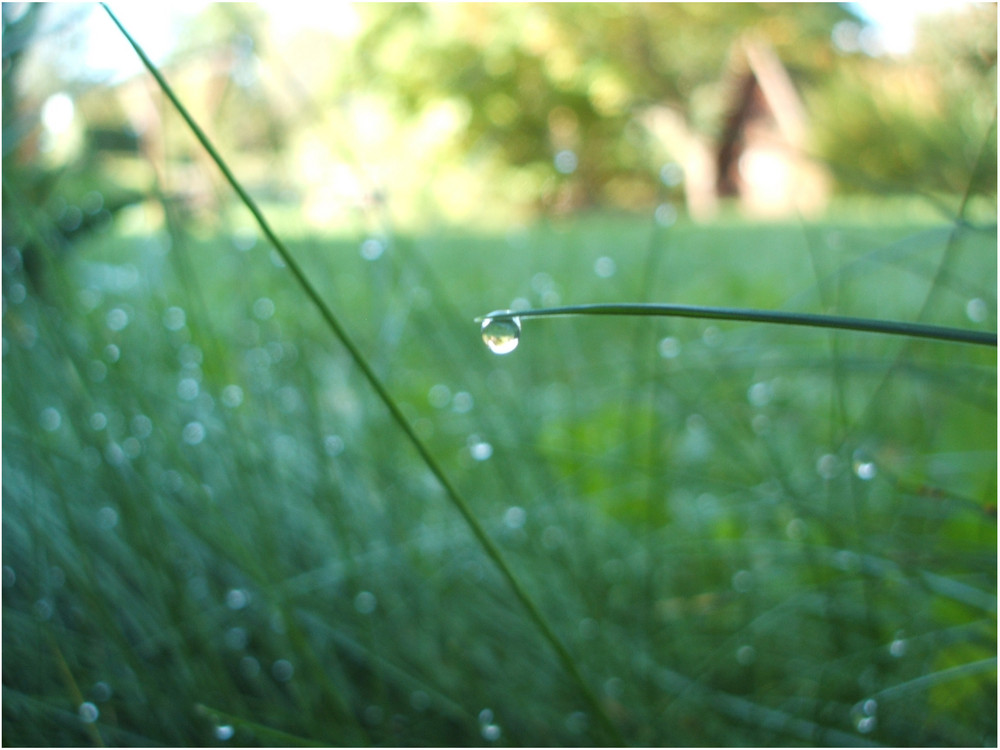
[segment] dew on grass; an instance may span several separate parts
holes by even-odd
[[[594,271],[597,276],[601,278],[609,278],[614,275],[617,269],[615,262],[613,259],[607,256],[601,256],[594,262]]]
[[[654,218],[657,224],[662,227],[669,227],[676,223],[678,212],[673,203],[665,202],[658,205],[654,212]]]
[[[788,537],[794,541],[801,541],[805,538],[807,529],[806,523],[801,518],[793,518],[788,523],[785,530]]]
[[[480,725],[484,725],[492,723],[494,718],[494,712],[489,708],[484,708],[479,712],[478,716],[478,720]]]
[[[104,459],[112,466],[120,466],[128,460],[128,456],[125,455],[125,451],[118,443],[110,442],[104,448]]]
[[[240,405],[243,401],[244,396],[243,391],[238,385],[230,384],[223,388],[221,396],[222,403],[229,408],[234,408]]]
[[[274,315],[276,308],[274,303],[269,297],[260,297],[252,304],[252,314],[259,320],[266,320],[270,318]]]
[[[81,720],[85,723],[92,723],[96,722],[99,716],[99,711],[97,707],[93,702],[82,702],[78,708],[78,714]]]
[[[977,323],[983,322],[987,319],[988,309],[986,303],[980,298],[973,298],[966,304],[966,314],[970,321]]]
[[[104,381],[107,375],[108,369],[104,362],[97,360],[93,360],[87,364],[87,373],[89,378],[96,383],[100,383]]]
[[[739,593],[747,593],[752,589],[753,583],[753,574],[747,570],[738,570],[732,577],[731,581],[733,589]]]
[[[756,651],[753,646],[747,645],[743,645],[738,648],[736,652],[736,661],[742,666],[748,666],[754,662],[756,658]]]
[[[325,436],[323,443],[324,450],[329,456],[334,457],[339,455],[344,451],[345,445],[344,441],[340,436],[333,434]]]
[[[186,316],[185,312],[182,308],[175,306],[170,306],[164,313],[162,317],[162,321],[165,328],[172,331],[177,331],[183,328],[186,323]]]
[[[235,626],[226,631],[224,638],[224,642],[227,648],[235,651],[239,651],[244,649],[249,641],[246,629],[238,626]]]
[[[896,658],[900,658],[905,655],[907,648],[906,642],[902,637],[898,636],[890,643],[889,650],[890,655]]]
[[[554,165],[557,171],[562,174],[571,174],[576,171],[578,164],[578,156],[571,150],[565,149],[556,153],[554,157]]]
[[[366,615],[371,614],[375,611],[377,604],[377,600],[374,594],[369,591],[361,591],[356,596],[354,600],[354,606],[357,612]]]
[[[249,595],[244,589],[234,588],[227,592],[226,597],[226,606],[233,610],[239,610],[245,608],[249,603]]]
[[[41,428],[52,433],[60,427],[62,420],[60,412],[55,407],[48,407],[43,409],[39,417],[39,421]]]
[[[508,313],[510,311],[494,311],[483,319],[481,329],[483,341],[492,352],[498,354],[508,354],[518,347],[521,330],[520,318],[514,317],[496,319],[495,316]]]
[[[23,302],[26,298],[26,288],[21,283],[15,283],[10,285],[5,298],[15,305]]]
[[[474,403],[473,398],[467,391],[460,391],[455,393],[452,402],[452,408],[455,413],[468,413],[472,408]]]
[[[374,261],[381,257],[385,251],[386,247],[384,242],[377,238],[368,238],[361,244],[360,251],[362,258],[368,261]]]
[[[666,187],[677,187],[683,182],[684,176],[683,168],[679,163],[671,161],[666,163],[661,167],[659,176],[661,180]]]
[[[50,601],[45,598],[41,598],[34,603],[33,607],[33,611],[36,618],[41,621],[47,621],[52,617],[53,611],[53,607]]]
[[[873,699],[868,699],[854,705],[851,710],[851,718],[854,725],[858,732],[864,734],[872,732],[876,727],[877,702]]]
[[[675,337],[668,336],[660,340],[658,347],[658,351],[661,357],[665,359],[672,359],[678,356],[681,348],[680,343]]]
[[[526,521],[526,511],[522,508],[518,506],[511,506],[506,511],[503,518],[504,525],[508,528],[514,530],[522,528]]]
[[[547,525],[542,533],[542,543],[545,548],[551,551],[558,549],[565,543],[566,535],[562,528],[557,525]]]
[[[759,382],[752,385],[748,390],[748,400],[751,405],[757,407],[761,407],[765,406],[771,401],[773,394],[773,390],[770,384],[766,382]]]
[[[190,445],[198,445],[204,440],[205,434],[205,428],[199,421],[193,421],[184,426],[182,433],[182,438],[184,442]]]
[[[481,734],[484,739],[489,742],[494,742],[500,739],[501,733],[500,727],[496,724],[487,724],[482,726],[481,730]]]
[[[98,681],[93,686],[90,692],[93,699],[98,702],[105,702],[111,698],[113,691],[110,685],[106,682],[102,681]]]
[[[241,252],[246,252],[253,248],[257,242],[257,233],[247,230],[239,230],[232,236],[232,243],[235,249]]]
[[[108,328],[114,331],[121,331],[128,325],[129,321],[128,313],[122,307],[117,307],[110,310],[106,315],[105,321]]]
[[[854,472],[861,480],[871,480],[877,475],[877,469],[874,463],[870,461],[859,462],[855,460],[854,467]]]
[[[111,363],[114,363],[119,361],[121,354],[120,348],[114,344],[108,344],[104,349],[104,356],[107,361]]]
[[[566,718],[565,723],[567,730],[574,734],[581,734],[586,731],[589,723],[588,715],[580,710],[572,713]]]
[[[274,679],[280,682],[286,682],[290,680],[294,673],[294,668],[290,661],[283,659],[278,659],[272,664],[271,672]]]
[[[106,531],[112,530],[118,523],[118,514],[116,510],[109,506],[104,506],[97,511],[97,524],[99,529]]]
[[[183,345],[178,351],[178,359],[182,367],[189,368],[202,364],[203,359],[203,354],[200,348],[196,345],[188,343]]]
[[[380,726],[384,720],[384,709],[380,706],[373,704],[366,706],[363,712],[363,720],[370,726]]]
[[[488,442],[477,439],[469,443],[469,448],[470,454],[475,461],[486,461],[493,455],[493,446]]]
[[[285,268],[286,265],[282,257],[278,251],[274,249],[271,249],[269,255],[270,260],[273,266],[277,268]]]
[[[106,415],[102,412],[96,412],[91,415],[88,421],[91,428],[95,431],[102,431],[107,425],[108,421]]]
[[[432,407],[439,409],[444,408],[451,400],[451,392],[447,385],[439,383],[431,387],[428,393],[428,401]]]
[[[222,741],[227,741],[233,737],[235,732],[233,726],[228,724],[215,727],[214,734],[217,740]]]
[[[239,666],[240,672],[247,678],[252,679],[258,676],[260,672],[260,665],[257,659],[251,656],[244,656],[240,661]]]
[[[131,421],[131,431],[136,438],[143,439],[148,437],[152,434],[153,425],[152,420],[147,416],[143,414],[136,414]]]
[[[185,377],[178,382],[177,391],[177,395],[182,399],[186,401],[194,400],[198,396],[200,391],[200,387],[196,379],[189,377]]]
[[[840,466],[838,457],[833,454],[823,454],[817,461],[816,466],[816,470],[820,477],[825,480],[832,480],[839,472]]]

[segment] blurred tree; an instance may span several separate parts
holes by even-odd
[[[723,101],[719,83],[734,41],[748,32],[768,40],[801,86],[820,82],[836,62],[830,32],[837,22],[852,16],[838,4],[664,4],[596,4],[376,5],[364,7],[368,23],[357,47],[366,82],[393,96],[407,112],[417,112],[441,99],[458,100],[469,113],[463,146],[475,152],[493,152],[505,164],[545,171],[569,188],[568,202],[574,206],[644,202],[656,196],[659,163],[637,118],[646,106],[668,104],[680,111],[694,129],[710,135],[718,125]]]
[[[818,152],[841,173],[840,189],[851,192],[869,191],[909,193],[917,190],[963,194],[967,188],[979,193],[996,193],[996,101],[997,9],[995,4],[970,5],[927,20],[919,27],[914,51],[906,58],[888,59],[856,54],[845,59],[822,88],[814,91],[809,104],[814,116],[815,146]]]

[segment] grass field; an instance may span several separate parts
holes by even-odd
[[[657,226],[650,218],[599,215],[512,229],[501,236],[441,229],[416,235],[295,236],[289,248],[468,506],[573,661],[586,689],[574,678],[470,528],[271,248],[246,229],[238,208],[209,234],[169,213],[162,230],[134,215],[48,266],[43,285],[28,279],[19,253],[7,247],[3,260],[3,732],[8,745],[359,745],[810,745],[993,745],[996,741],[996,348],[770,325],[645,318],[526,318],[518,350],[498,357],[484,347],[474,318],[499,308],[643,300],[853,315],[996,331],[996,228],[899,214],[873,206],[865,221]]]

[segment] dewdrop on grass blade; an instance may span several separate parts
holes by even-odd
[[[481,328],[482,337],[484,342],[491,351],[497,354],[506,354],[511,352],[518,346],[521,329],[519,317],[509,317],[497,318],[501,315],[509,315],[509,311],[495,311],[483,318]]]

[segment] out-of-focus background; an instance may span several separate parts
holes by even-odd
[[[6,745],[452,745],[994,745],[996,741],[996,348],[750,324],[658,319],[525,319],[520,347],[499,358],[483,347],[474,318],[499,308],[652,301],[831,313],[996,331],[996,5],[991,3],[729,4],[264,4],[127,4],[116,10],[271,223],[499,549],[568,652],[594,703],[526,611],[206,153],[100,5],[3,3],[3,728]]]

